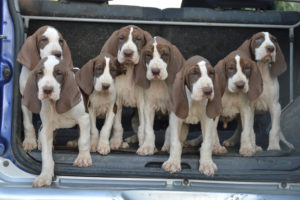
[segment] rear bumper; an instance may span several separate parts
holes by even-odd
[[[149,179],[127,178],[76,177],[68,176],[56,176],[50,188],[32,188],[31,184],[36,176],[28,173],[27,173],[18,168],[8,159],[0,158],[0,199],[32,199],[50,199],[54,200],[59,199],[109,199],[122,200],[128,199],[132,200],[151,199],[170,199],[174,200],[181,199],[243,199],[243,200],[254,199],[299,199],[300,191],[300,184],[288,183],[266,183],[244,182],[209,181],[205,181],[181,179]]]

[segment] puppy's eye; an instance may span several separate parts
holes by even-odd
[[[209,75],[212,79],[213,78],[215,74],[213,73],[215,72],[211,71],[210,70]]]
[[[256,42],[260,42],[264,39],[260,36],[256,38],[255,40]]]
[[[274,43],[278,42],[277,41],[277,39],[275,38],[271,38],[271,41]]]
[[[43,76],[44,73],[43,70],[39,70],[37,73],[38,78],[39,77]]]
[[[120,41],[123,41],[125,38],[122,34],[119,38]]]
[[[152,59],[152,55],[149,53],[148,52],[145,56],[145,57],[147,60],[151,60]]]
[[[41,42],[48,42],[48,38],[46,37],[42,37],[41,40]]]
[[[250,71],[251,69],[250,65],[246,65],[245,67],[245,71]]]
[[[103,68],[102,70],[101,66],[97,66],[95,69],[96,72],[98,73],[102,73],[103,72]]]
[[[111,68],[110,71],[111,74],[115,74],[117,70],[113,68]]]
[[[137,37],[136,40],[136,42],[140,42],[142,39],[139,37]]]
[[[62,47],[64,42],[63,40],[64,39],[59,39],[59,43]]]
[[[229,71],[234,71],[235,70],[233,65],[230,65],[228,68]]]
[[[63,72],[61,70],[57,70],[56,73],[56,75],[63,75]]]
[[[168,57],[169,56],[168,53],[163,53],[161,57],[162,57],[163,60],[166,60]]]

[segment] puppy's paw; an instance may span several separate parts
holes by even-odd
[[[97,148],[97,152],[101,154],[102,155],[106,155],[110,153],[110,147],[109,142],[99,142]]]
[[[200,165],[199,169],[200,173],[201,173],[207,176],[213,176],[218,169],[215,163],[211,160],[207,161],[200,161]]]
[[[181,165],[180,160],[177,160],[169,159],[163,163],[162,167],[164,170],[169,172],[172,173],[180,172],[181,170]]]
[[[237,141],[231,138],[229,139],[228,139],[224,141],[223,140],[223,144],[222,142],[223,146],[228,147],[232,147],[236,145],[237,143]]]
[[[75,148],[78,146],[78,141],[76,138],[75,140],[69,141],[68,141],[66,145],[68,146],[66,147]]]
[[[144,143],[141,147],[139,147],[136,153],[139,155],[145,156],[149,155],[153,155],[155,150],[155,146],[149,145]]]
[[[126,142],[122,142],[121,147],[121,148],[126,149],[130,147],[128,143]]]
[[[138,138],[136,134],[134,135],[133,135],[129,137],[126,138],[125,141],[126,142],[129,144],[133,143],[137,143],[138,142]]]
[[[256,145],[256,152],[262,152],[263,151],[262,147]]]
[[[218,144],[219,145],[213,145],[212,151],[214,155],[218,155],[225,154],[227,153],[227,149],[225,147]]]
[[[97,140],[92,140],[91,143],[90,152],[96,152],[98,147],[98,145]]]
[[[90,153],[89,152],[87,153],[79,153],[79,154],[73,164],[74,166],[83,167],[88,167],[92,165],[92,161]]]
[[[33,150],[37,149],[37,143],[36,138],[25,138],[25,140],[23,142],[23,147],[24,151],[29,152]]]
[[[248,157],[253,156],[256,152],[256,148],[254,148],[250,145],[242,145],[240,148],[239,153],[244,156]]]
[[[183,146],[183,147],[187,148],[188,147],[195,147],[200,146],[200,145],[202,142],[202,138],[194,138],[196,139],[188,140],[184,141]]]
[[[122,139],[120,138],[111,138],[110,143],[110,147],[112,150],[116,150],[119,149],[122,143]]]
[[[34,181],[32,185],[34,187],[49,187],[51,185],[52,179],[52,175],[46,174],[42,174],[44,175],[39,175]]]
[[[279,143],[274,144],[276,143],[270,143],[267,149],[268,151],[271,150],[281,150]]]
[[[162,146],[161,151],[168,152],[170,151],[170,144],[168,143],[164,143],[163,148]]]

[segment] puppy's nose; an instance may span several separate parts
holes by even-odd
[[[52,51],[52,55],[53,55],[58,58],[61,58],[61,54],[62,55],[60,51],[54,50],[56,51]]]
[[[44,86],[43,88],[43,92],[46,94],[51,94],[53,90],[53,87],[51,86]]]
[[[210,95],[212,92],[212,88],[210,87],[204,87],[203,89],[203,93],[206,95]]]
[[[160,71],[160,69],[158,68],[152,68],[151,70],[154,76],[155,75],[159,75]]]
[[[125,49],[124,51],[124,55],[127,57],[129,57],[133,55],[133,51],[130,49]]]
[[[266,47],[267,51],[271,53],[274,51],[274,46],[269,45],[269,46]]]
[[[110,86],[110,84],[108,83],[102,83],[102,86],[103,90],[107,90]]]
[[[236,87],[240,89],[243,89],[245,85],[244,81],[238,81],[236,82],[235,83]]]

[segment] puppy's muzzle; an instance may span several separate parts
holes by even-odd
[[[160,69],[158,68],[152,68],[151,70],[153,75],[156,76],[158,76],[160,73]]]
[[[50,53],[56,57],[56,58],[60,59],[62,55],[61,51],[55,50]]]
[[[104,90],[108,90],[110,86],[110,84],[108,83],[102,83],[102,89]]]
[[[274,46],[269,45],[265,47],[267,48],[266,49],[268,53],[270,53],[274,52],[275,49]]]
[[[54,88],[51,86],[44,86],[43,89],[43,93],[47,95],[50,95],[53,91]]]
[[[133,50],[129,49],[125,49],[123,53],[125,57],[131,57],[133,54]]]
[[[243,81],[239,81],[235,82],[236,87],[241,90],[244,89],[245,85],[245,82]]]

